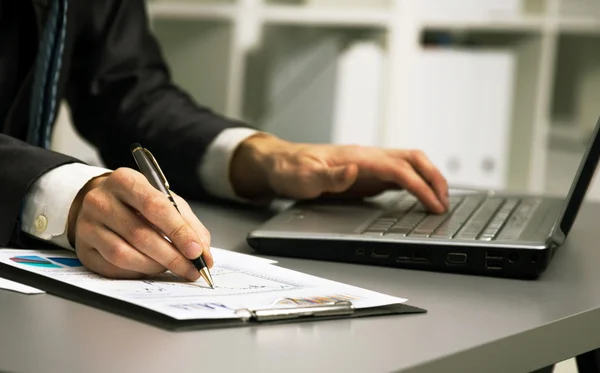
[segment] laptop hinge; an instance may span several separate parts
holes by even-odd
[[[559,226],[557,228],[553,230],[551,235],[550,235],[546,241],[546,243],[548,247],[559,246],[563,244],[566,238],[566,237],[562,230]]]

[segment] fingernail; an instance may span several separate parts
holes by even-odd
[[[201,255],[202,251],[202,247],[196,242],[193,242],[186,248],[185,253],[186,255],[189,259],[193,259],[197,258]]]

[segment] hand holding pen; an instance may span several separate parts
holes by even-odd
[[[168,182],[160,167],[149,150],[141,147],[141,145],[136,143],[131,146],[131,152],[141,172],[147,179],[150,184],[161,193],[172,205],[177,212],[181,213],[174,199]],[[199,244],[193,240],[185,245],[185,253],[192,262],[202,278],[214,289],[214,283],[208,267],[205,262],[202,255],[196,255],[199,252],[198,247],[193,247]],[[168,235],[164,237],[170,242],[174,243],[171,237]],[[179,233],[177,229],[171,236],[177,236]],[[182,227],[186,225],[184,223]]]
[[[97,171],[83,165],[79,171],[80,177],[89,179],[79,190],[74,199],[68,212],[68,239],[83,264],[92,271],[109,278],[136,279],[158,274],[168,270],[187,280],[194,281],[200,278],[201,274],[191,261],[202,257],[206,268],[212,268],[213,260],[210,251],[210,235],[186,202],[174,193],[169,193],[182,213],[179,213],[167,196],[152,185],[142,173],[130,168],[119,168],[96,177]]]

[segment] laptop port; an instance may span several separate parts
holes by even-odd
[[[398,247],[398,261],[409,261],[411,258],[411,250],[408,248],[404,247],[400,247],[399,249]]]
[[[504,253],[503,253],[499,251],[486,251],[486,259],[490,259],[503,260],[504,258]]]
[[[466,264],[467,260],[467,254],[465,253],[458,253],[450,252],[449,254],[448,252],[446,259],[447,263],[451,264],[458,265]]]
[[[508,259],[510,263],[515,263],[519,261],[519,253],[515,252],[511,252],[508,256]]]
[[[366,251],[365,248],[357,248],[356,251],[356,255],[364,255]]]
[[[371,255],[373,258],[382,259],[388,258],[391,254],[391,250],[389,249],[372,249],[371,254]]]
[[[486,259],[486,268],[489,270],[502,270],[504,267],[504,265],[502,261],[498,260],[492,260],[488,259],[487,261]]]
[[[413,256],[413,259],[416,261],[429,261],[429,254],[426,248],[415,248]]]

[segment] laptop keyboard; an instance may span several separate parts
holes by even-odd
[[[447,213],[440,215],[428,213],[424,206],[412,196],[407,196],[402,199],[392,208],[383,214],[365,229],[362,234],[375,236],[398,237],[425,237],[450,239],[490,241],[498,238],[509,239],[516,239],[524,230],[529,218],[540,203],[540,199],[526,199],[491,197],[471,195],[469,196],[453,196],[449,198],[450,207]]]

